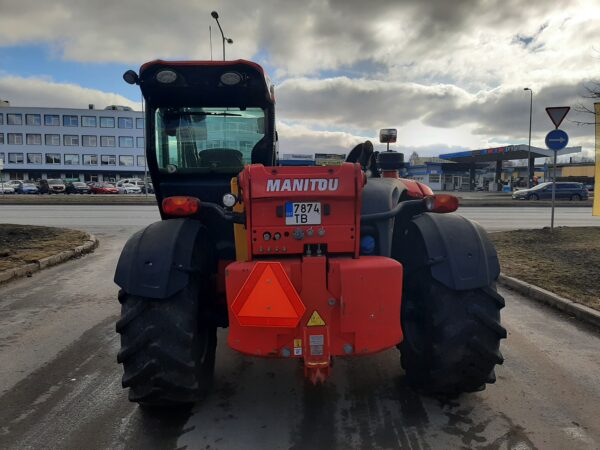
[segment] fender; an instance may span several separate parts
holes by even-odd
[[[457,214],[446,214],[424,213],[412,219],[394,244],[395,253],[394,257],[404,264],[409,277],[409,272],[427,265],[431,267],[431,272],[434,279],[454,290],[469,290],[489,286],[499,277],[500,267],[496,251],[485,231],[480,225]]]
[[[115,283],[129,294],[137,296],[158,299],[168,298],[187,286],[191,272],[205,272],[210,269],[211,254],[207,230],[200,221],[182,218],[156,222],[134,234],[125,244],[118,262],[114,279]],[[197,248],[201,251],[194,252]]]

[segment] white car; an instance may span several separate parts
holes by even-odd
[[[15,188],[8,184],[4,183],[0,183],[0,194],[14,194],[15,192]]]
[[[130,183],[121,183],[120,185],[118,184],[117,186],[120,194],[140,194],[142,189],[138,186],[134,184]]]

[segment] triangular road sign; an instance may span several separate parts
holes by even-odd
[[[570,110],[570,107],[546,107],[546,111],[556,128],[558,128]]]

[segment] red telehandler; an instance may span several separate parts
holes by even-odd
[[[302,360],[306,377],[316,384],[327,379],[334,357],[358,357],[398,346],[409,383],[431,393],[455,394],[479,390],[495,380],[494,367],[503,361],[498,345],[507,332],[499,323],[503,299],[494,288],[500,270],[496,252],[481,226],[455,214],[457,198],[434,194],[426,185],[398,177],[404,154],[390,151],[374,153],[369,142],[358,145],[341,166],[286,167],[278,165],[274,88],[261,66],[245,60],[178,62],[156,60],[124,74],[125,81],[140,86],[146,105],[146,155],[162,219],[133,235],[125,245],[115,273],[123,313],[115,328],[122,338],[117,360],[124,365],[123,386],[129,389],[129,400],[151,406],[185,405],[197,401],[210,387],[214,368],[218,327],[228,327],[227,345],[241,353],[259,357]],[[389,130],[382,133],[383,142],[392,140],[394,135]]]

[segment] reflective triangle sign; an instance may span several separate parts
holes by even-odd
[[[280,263],[264,262],[257,262],[235,299],[231,306],[232,311],[242,326],[273,327],[284,327],[295,328],[305,311],[305,307],[285,271]]]
[[[546,107],[546,111],[556,128],[558,128],[570,110],[570,107]]]

